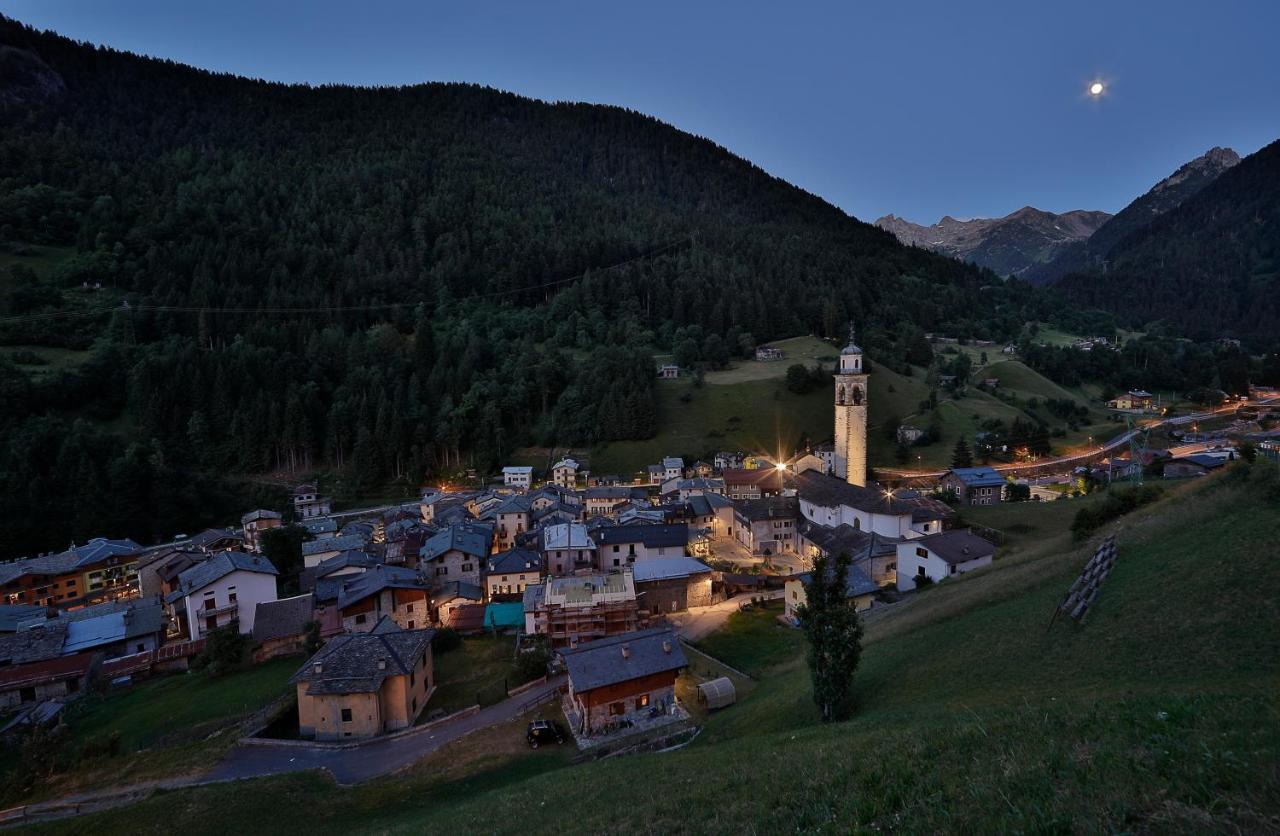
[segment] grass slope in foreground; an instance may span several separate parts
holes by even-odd
[[[164,830],[179,820],[191,833],[222,831],[230,814],[241,829],[282,831],[489,832],[747,832],[884,830],[927,831],[1263,831],[1275,829],[1280,811],[1280,711],[1274,691],[1280,669],[1280,564],[1267,544],[1280,527],[1280,509],[1260,498],[1257,486],[1229,485],[1229,474],[1192,486],[1121,521],[1120,559],[1087,624],[1047,623],[1053,608],[1087,557],[1088,548],[1023,551],[990,570],[942,584],[897,613],[872,619],[856,688],[857,714],[844,724],[817,724],[799,636],[791,632],[793,653],[762,671],[760,683],[742,703],[713,717],[697,743],[677,753],[634,756],[568,768],[560,761],[500,760],[476,775],[446,781],[449,759],[424,763],[404,776],[345,791],[311,775],[164,794],[135,807],[50,827],[59,831]],[[743,632],[773,629],[761,623],[742,625]],[[448,757],[471,757],[465,746]]]

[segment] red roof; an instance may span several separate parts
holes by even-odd
[[[471,631],[483,631],[485,623],[486,604],[463,604],[451,608],[445,621],[444,625],[460,632]]]
[[[90,653],[83,653],[20,665],[0,670],[0,690],[13,690],[20,687],[28,687],[67,678],[82,676],[88,673],[94,654]]]

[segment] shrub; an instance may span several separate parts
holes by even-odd
[[[196,670],[206,670],[211,676],[219,677],[241,669],[248,663],[252,641],[249,636],[240,634],[237,625],[233,624],[210,631],[206,636],[204,649],[192,662],[192,667]]]
[[[1156,500],[1163,494],[1163,489],[1155,484],[1109,491],[1103,501],[1092,507],[1079,509],[1072,524],[1073,537],[1078,541],[1085,538],[1107,523]]]
[[[460,646],[462,642],[462,638],[457,631],[449,627],[441,627],[436,630],[432,640],[432,650],[434,655],[442,655]]]

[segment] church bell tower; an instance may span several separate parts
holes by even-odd
[[[865,486],[867,479],[867,375],[863,368],[862,350],[854,342],[854,330],[851,323],[848,345],[841,351],[835,382],[835,475],[854,485]]]

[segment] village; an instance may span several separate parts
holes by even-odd
[[[1166,417],[1146,392],[1130,391],[1107,405],[1134,418],[1181,428],[1171,449],[1136,445],[1142,423],[1108,447],[1020,467],[964,463],[938,473],[874,471],[867,464],[868,369],[851,333],[834,373],[834,441],[786,457],[722,450],[707,463],[668,455],[632,478],[592,474],[574,458],[560,458],[546,471],[515,464],[474,486],[431,486],[417,502],[337,511],[314,483],[296,486],[290,508],[250,510],[235,524],[147,547],[131,540],[98,538],[62,551],[0,565],[0,708],[10,740],[59,723],[69,706],[85,694],[125,692],[141,683],[212,665],[288,665],[289,694],[255,715],[218,771],[229,778],[292,771],[297,751],[322,752],[339,772],[348,747],[367,746],[364,777],[392,770],[433,750],[427,740],[460,738],[485,725],[533,715],[524,732],[527,745],[573,744],[585,758],[680,744],[692,738],[706,712],[731,707],[747,675],[693,647],[745,608],[767,612],[781,629],[793,629],[817,559],[850,556],[844,592],[860,613],[890,611],[923,589],[993,565],[1005,535],[967,517],[975,508],[1063,500],[1111,482],[1194,478],[1222,467],[1244,452],[1276,458],[1275,431],[1240,434],[1235,409]],[[473,670],[470,680],[442,682],[441,668]],[[1254,399],[1266,413],[1276,393],[1259,390]],[[782,359],[765,346],[757,362]]]

